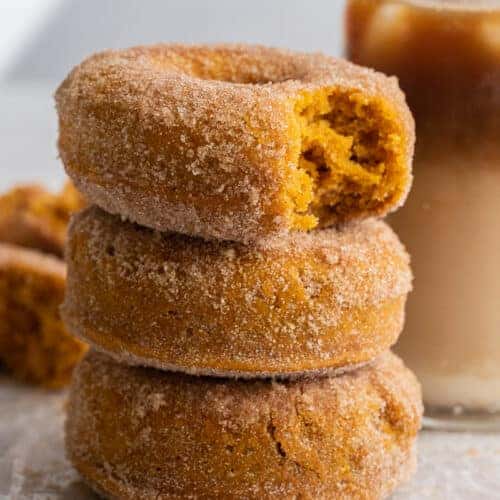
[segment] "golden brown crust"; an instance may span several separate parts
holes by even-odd
[[[304,54],[256,46],[225,45],[211,46],[156,45],[100,53],[89,58],[73,70],[57,91],[56,98],[60,126],[59,149],[68,174],[89,200],[109,212],[120,214],[137,223],[163,231],[169,230],[210,239],[226,239],[248,242],[290,230],[330,225],[345,220],[385,214],[403,203],[410,185],[414,136],[412,119],[396,81],[373,71],[319,54]],[[349,138],[333,134],[335,140],[349,142],[359,121],[368,130],[360,131],[366,147],[353,146],[345,168],[365,168],[367,150],[384,149],[370,168],[365,204],[360,204],[360,195],[342,193],[356,184],[357,175],[351,172],[348,185],[332,183],[341,192],[342,202],[319,200],[316,208],[312,203],[311,185],[322,182],[325,170],[319,163],[320,174],[301,171],[299,157],[304,155],[299,112],[308,100],[317,104],[322,99],[329,102],[330,114],[350,113],[346,123],[337,124]],[[317,152],[317,140],[307,153]]]
[[[84,207],[84,201],[72,184],[68,182],[62,191],[56,194],[49,192],[40,185],[21,185],[14,188],[0,196],[0,241],[38,250],[59,256],[63,256],[67,225],[71,214]]]
[[[0,361],[19,379],[39,384],[51,388],[58,388],[68,384],[73,369],[87,349],[85,345],[67,332],[59,316],[58,308],[63,299],[66,273],[64,262],[59,259],[31,250],[0,243]]]
[[[108,497],[125,499],[232,498],[376,499],[388,495],[411,474],[415,466],[414,443],[422,412],[420,389],[414,376],[394,354],[387,353],[374,365],[343,376],[280,382],[267,380],[235,381],[224,379],[197,377],[119,365],[103,355],[91,352],[77,369],[70,397],[66,427],[66,448],[71,461],[91,486]]]
[[[372,360],[395,342],[402,328],[406,296],[411,287],[411,274],[408,255],[392,230],[382,221],[370,220],[351,224],[343,228],[294,233],[251,246],[228,242],[211,242],[174,234],[163,234],[129,223],[93,207],[78,214],[73,220],[69,231],[67,292],[62,313],[68,328],[75,334],[124,362],[193,373],[247,376],[279,375],[340,369]]]

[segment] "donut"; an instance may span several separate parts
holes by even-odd
[[[65,265],[62,260],[39,252],[11,245],[0,243],[0,363],[18,379],[51,388],[61,388],[69,382],[74,367],[80,360],[87,349],[86,345],[70,335],[65,328],[60,318],[58,309],[63,299],[65,284]]]
[[[373,219],[349,224],[342,228],[290,233],[286,236],[267,240],[251,246],[227,241],[210,241],[172,233],[160,233],[123,220],[92,206],[74,217],[70,226],[67,251],[68,281],[62,316],[71,332],[121,362],[195,374],[244,377],[298,375],[304,372],[334,372],[368,362],[390,347],[396,340],[402,328],[406,296],[411,287],[409,257],[397,237],[385,222]]]
[[[387,496],[401,483],[408,479],[415,467],[415,437],[420,425],[422,409],[420,389],[415,377],[394,354],[387,352],[373,365],[338,377],[324,377],[291,381],[259,380],[243,381],[210,377],[198,377],[122,365],[101,354],[91,351],[76,370],[70,394],[66,424],[66,448],[69,459],[92,488],[107,498],[134,499],[168,498],[323,499],[355,498],[373,499]]]
[[[233,240],[247,243],[292,230],[305,230],[373,216],[382,216],[402,204],[411,184],[411,163],[414,141],[414,123],[396,79],[320,54],[307,54],[257,46],[234,45],[190,46],[165,44],[102,52],[92,56],[73,69],[55,93],[59,122],[59,152],[68,174],[90,202],[147,227],[211,239]]]
[[[39,250],[62,257],[64,252],[64,247],[67,226],[71,213],[80,210],[85,204],[81,196],[76,190],[72,184],[68,182],[60,193],[55,194],[48,191],[40,185],[21,185],[14,188],[0,196],[0,242],[9,243]]]

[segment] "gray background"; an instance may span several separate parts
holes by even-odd
[[[111,48],[163,41],[202,42],[251,42],[311,51],[321,50],[337,55],[341,49],[343,0],[141,0],[65,0],[60,5],[36,32],[6,74],[7,81],[39,79],[60,80],[72,66],[90,53],[105,48]]]

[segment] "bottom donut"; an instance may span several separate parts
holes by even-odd
[[[170,498],[299,498],[303,499],[380,498],[388,495],[411,475],[415,466],[415,437],[420,426],[422,410],[420,388],[414,376],[393,353],[386,353],[371,365],[341,376],[284,381],[262,380],[236,380],[192,376],[124,366],[99,353],[90,352],[76,371],[70,397],[66,427],[66,448],[70,460],[94,490],[109,498],[131,499]]]

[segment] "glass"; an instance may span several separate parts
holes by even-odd
[[[391,223],[411,252],[415,276],[414,291],[409,298],[406,327],[396,349],[418,376],[423,386],[428,426],[452,429],[500,429],[500,1],[440,1],[349,0],[346,14],[347,52],[352,61],[398,76],[416,120],[417,138],[413,188],[405,206],[391,217]]]

